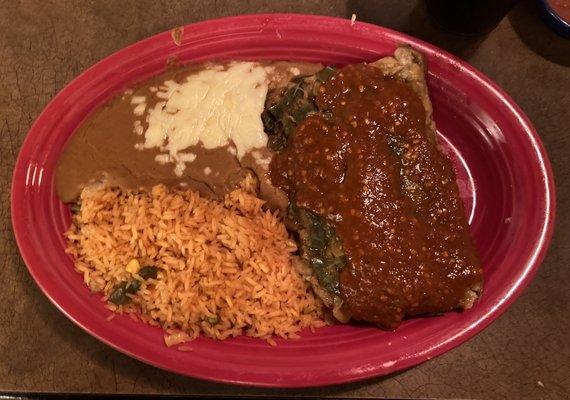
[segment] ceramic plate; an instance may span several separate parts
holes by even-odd
[[[15,167],[12,188],[12,221],[18,245],[31,274],[48,298],[67,316],[86,331],[119,351],[155,366],[186,375],[216,381],[260,386],[289,387],[319,386],[359,380],[407,368],[437,356],[464,342],[491,323],[516,299],[531,280],[543,258],[552,233],[555,204],[552,172],[542,144],[528,119],[508,95],[489,79],[472,67],[438,48],[406,35],[373,25],[328,17],[283,14],[242,16],[203,22],[184,27],[180,45],[175,44],[168,31],[126,48],[106,58],[77,77],[53,99],[38,118],[26,138]],[[107,320],[110,313],[104,306],[99,295],[91,295],[80,274],[75,272],[72,259],[64,253],[64,232],[70,224],[70,210],[57,199],[54,188],[54,170],[63,148],[78,126],[90,113],[114,94],[139,81],[162,72],[173,57],[180,62],[229,59],[259,59],[311,61],[337,65],[374,60],[391,53],[401,43],[409,43],[425,55],[428,63],[428,83],[441,143],[454,162],[462,195],[468,211],[471,228],[484,264],[485,284],[483,296],[470,311],[449,313],[442,317],[422,318],[407,321],[394,333],[372,327],[343,325],[324,328],[314,333],[304,332],[299,340],[277,340],[277,347],[271,347],[264,341],[241,337],[220,342],[202,337],[191,343],[192,352],[184,352],[164,346],[162,331],[122,316]]]

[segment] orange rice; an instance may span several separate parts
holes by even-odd
[[[279,216],[263,207],[264,202],[255,196],[253,179],[246,179],[241,187],[227,195],[222,202],[209,200],[190,190],[169,189],[160,184],[149,191],[127,192],[101,186],[83,190],[80,211],[74,215],[72,228],[67,232],[68,251],[75,259],[76,268],[92,292],[102,292],[105,302],[119,283],[131,280],[135,277],[124,268],[134,258],[142,265],[152,265],[159,268],[157,278],[143,281],[139,290],[126,305],[119,306],[107,301],[107,305],[112,311],[131,314],[152,325],[160,325],[170,334],[165,337],[167,344],[175,344],[196,338],[200,333],[215,339],[223,339],[241,334],[271,340],[272,335],[293,339],[299,330],[307,328],[313,329],[324,325],[322,303],[311,291],[309,285],[293,267],[293,254],[296,248]]]

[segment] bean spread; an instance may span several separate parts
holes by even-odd
[[[341,69],[319,87],[315,102],[319,112],[309,115],[294,131],[285,150],[275,155],[270,166],[271,182],[286,192],[297,204],[323,216],[336,231],[342,242],[348,260],[340,273],[341,296],[353,318],[368,321],[388,329],[396,329],[406,315],[437,313],[463,307],[471,291],[481,287],[482,277],[481,264],[469,232],[465,212],[458,190],[452,163],[439,150],[425,123],[425,110],[418,95],[404,81],[383,75],[379,69],[365,64],[354,64]]]

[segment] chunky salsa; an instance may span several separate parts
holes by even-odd
[[[468,225],[451,162],[439,150],[435,139],[428,134],[425,124],[425,110],[420,99],[410,86],[398,79],[384,76],[378,68],[364,64],[354,64],[334,73],[317,90],[315,101],[318,112],[310,113],[295,129],[284,150],[275,155],[270,166],[271,182],[286,192],[297,206],[319,215],[333,228],[340,239],[347,261],[340,271],[340,295],[353,318],[368,321],[389,329],[395,329],[405,316],[448,311],[462,306],[471,289],[482,285],[482,268],[473,242],[469,234]]]

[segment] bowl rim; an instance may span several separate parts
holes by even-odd
[[[553,8],[548,0],[539,0],[544,11],[546,12],[553,22],[559,23],[559,27],[570,33],[570,21],[565,20],[557,11]]]

